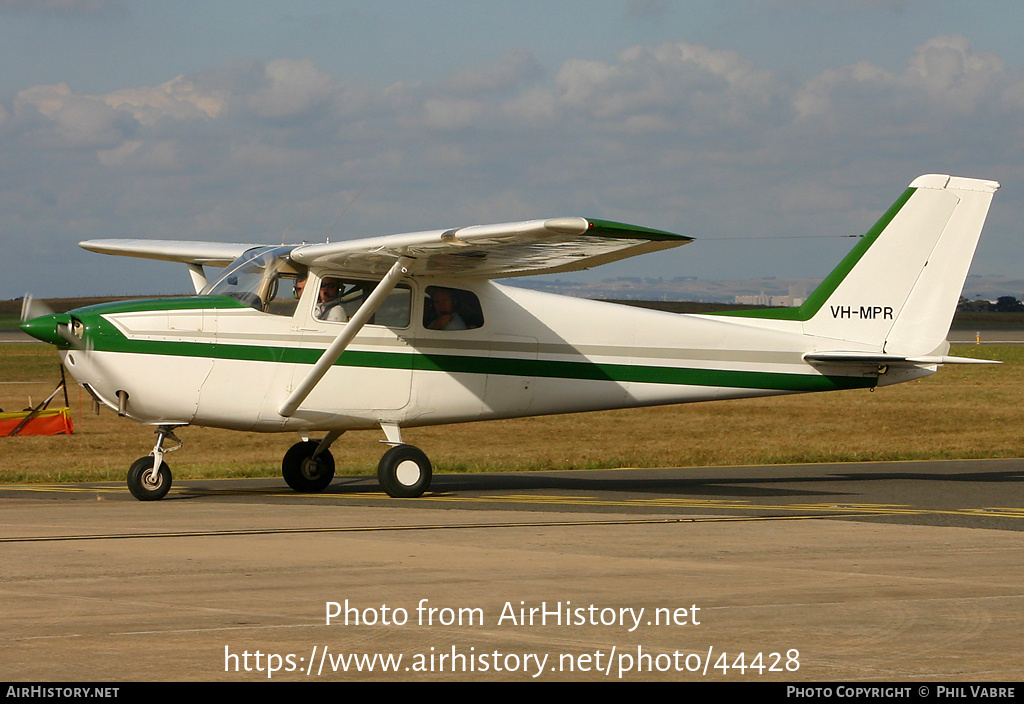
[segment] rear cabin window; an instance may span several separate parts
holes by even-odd
[[[447,287],[429,286],[425,291],[423,324],[426,329],[451,331],[477,329],[483,325],[484,319],[482,310],[478,297],[471,291]]]

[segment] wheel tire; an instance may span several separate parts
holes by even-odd
[[[168,492],[171,486],[172,480],[170,469],[165,462],[161,462],[155,482],[150,479],[155,457],[147,456],[138,459],[131,466],[127,475],[127,484],[130,492],[137,499],[141,501],[153,501],[162,499]]]
[[[334,477],[335,471],[335,463],[332,455],[327,449],[323,452],[313,461],[312,457],[320,442],[311,440],[297,443],[290,448],[285,455],[282,462],[282,474],[287,484],[294,490],[301,493],[310,493],[322,491],[330,484]]]
[[[419,449],[410,445],[397,445],[384,454],[378,466],[378,479],[381,486],[390,497],[397,498],[415,498],[421,496],[429,487],[432,477],[432,466],[426,455]]]

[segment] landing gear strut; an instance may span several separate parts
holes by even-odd
[[[378,478],[380,485],[389,496],[396,498],[415,498],[421,496],[428,488],[432,479],[432,466],[428,458],[420,449],[402,442],[400,428],[394,423],[381,423],[388,440],[382,441],[392,446],[382,457],[378,466]],[[328,448],[342,435],[343,431],[332,431],[321,441],[305,439],[292,446],[285,455],[282,462],[282,474],[288,485],[297,492],[306,493],[323,491],[331,482],[335,473],[335,461]]]
[[[381,422],[381,427],[387,438],[384,442],[392,447],[381,458],[378,468],[378,481],[387,494],[394,498],[416,498],[422,495],[429,487],[432,477],[432,466],[428,458],[420,449],[402,442],[401,429],[395,422]]]
[[[180,449],[183,443],[175,436],[173,431],[176,425],[161,425],[156,429],[157,441],[151,454],[135,461],[131,466],[127,475],[127,484],[132,495],[139,500],[144,501],[160,500],[167,494],[171,486],[172,478],[170,469],[163,459],[164,454]],[[177,445],[167,449],[162,448],[166,438],[173,440]]]
[[[285,455],[282,462],[282,474],[287,484],[296,492],[305,493],[319,492],[326,488],[334,478],[335,470],[334,459],[328,448],[344,431],[330,431],[322,441],[304,440],[292,446]]]

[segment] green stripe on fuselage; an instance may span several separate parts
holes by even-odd
[[[334,366],[516,376],[541,378],[662,384],[804,392],[873,387],[878,381],[874,378],[768,372],[568,361],[414,352],[410,353],[346,350]],[[129,339],[104,316],[119,313],[157,311],[247,308],[235,299],[218,295],[102,304],[70,311],[85,324],[91,349],[107,352],[311,365],[323,354],[323,349],[213,342]]]
[[[818,391],[872,387],[877,381],[873,378],[694,368],[549,360],[505,358],[413,352],[409,353],[346,350],[334,366],[426,371],[602,381],[646,383],[790,391]],[[103,325],[95,326],[92,341],[94,350],[124,353],[311,365],[322,355],[323,350],[291,347],[156,340],[128,340],[106,320]]]

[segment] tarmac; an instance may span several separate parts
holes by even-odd
[[[178,481],[164,502],[137,503],[121,484],[0,487],[0,678],[9,682],[300,681],[605,681],[921,683],[1014,682],[1022,680],[1019,651],[1024,622],[1024,459],[439,476],[425,498],[389,500],[371,478],[340,477],[324,494],[296,495],[279,480]],[[951,330],[952,342],[1006,343],[1024,341],[1022,330]],[[0,342],[32,341],[20,332],[0,334]]]
[[[968,461],[439,476],[423,499],[393,500],[380,493],[372,478],[340,478],[322,495],[293,495],[277,480],[180,481],[163,502],[139,503],[119,484],[0,487],[0,604],[0,671],[8,681],[446,681],[927,682],[1001,682],[1021,680],[1020,634],[1024,632],[1024,462],[1017,460]]]

